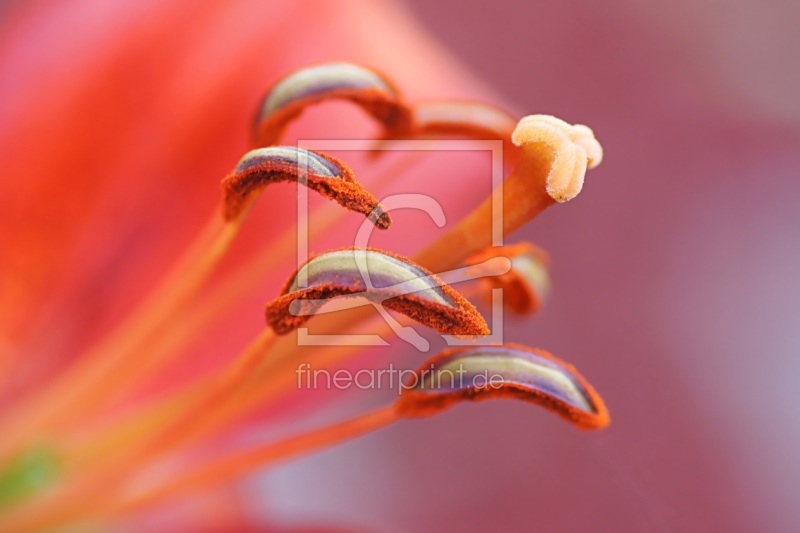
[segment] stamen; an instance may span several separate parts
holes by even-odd
[[[598,429],[607,426],[611,420],[602,399],[574,367],[544,351],[507,343],[504,347],[470,347],[447,350],[436,356],[417,370],[397,404],[397,408],[402,415],[412,417],[433,415],[462,401],[477,401],[499,398],[517,398],[537,404],[553,411],[582,429]]]
[[[442,101],[438,102],[425,102],[413,106],[414,130],[418,135],[433,134],[439,135],[448,134],[460,134],[477,137],[496,138],[504,139],[510,136],[516,127],[517,119],[509,113],[497,107],[482,103],[468,102]]]
[[[523,118],[512,135],[513,142],[522,149],[520,161],[503,183],[502,227],[504,237],[519,228],[557,201],[562,202],[575,197],[581,190],[586,169],[596,167],[602,159],[602,149],[587,126],[572,126],[551,116],[537,115]],[[484,202],[443,236],[427,247],[416,257],[417,261],[435,271],[445,270],[459,265],[470,255],[492,245],[491,231],[493,218],[500,215],[494,212],[493,199],[488,197]]]
[[[472,304],[433,274],[404,257],[377,249],[346,248],[321,254],[308,261],[286,283],[281,296],[267,305],[267,321],[278,334],[286,334],[307,322],[329,299],[345,296],[362,296],[403,314],[441,333],[468,336],[489,334],[488,326]]]
[[[518,122],[516,118],[505,110],[484,103],[448,101],[434,101],[415,104],[412,108],[412,127],[404,137],[414,139],[449,138],[455,136],[481,140],[504,140],[503,157],[508,164],[515,164],[518,159],[520,150],[511,141],[511,136]],[[378,157],[384,153],[380,141],[375,150],[370,152],[371,157]]]
[[[511,269],[506,273],[499,276],[486,275],[481,278],[481,282],[489,288],[504,288],[504,305],[519,314],[529,314],[537,312],[542,306],[550,291],[551,281],[548,270],[549,258],[545,251],[528,242],[523,242],[516,244],[500,247],[490,247],[472,256],[464,262],[468,265],[473,265],[468,272],[477,276],[482,275],[481,266],[486,264],[487,260],[498,257],[506,257],[510,259]]]
[[[224,208],[223,213],[226,220],[233,220],[242,216],[260,192],[270,183],[285,181],[298,181],[326,197],[335,201],[347,209],[363,214],[379,228],[386,229],[391,225],[391,218],[375,197],[363,188],[356,180],[352,171],[340,160],[323,153],[290,146],[280,146],[253,150],[245,154],[230,174],[223,179],[222,186],[224,193]]]
[[[408,129],[410,122],[410,112],[400,99],[394,85],[381,75],[364,67],[348,63],[338,62],[317,65],[297,71],[284,78],[269,90],[264,99],[255,120],[254,131],[255,146],[268,146],[276,143],[289,122],[296,118],[310,105],[333,99],[348,100],[358,104],[368,113],[381,122],[389,135],[402,132]]]

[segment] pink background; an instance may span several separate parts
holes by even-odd
[[[390,531],[485,531],[505,527],[520,531],[788,530],[800,526],[793,504],[800,489],[799,347],[800,283],[798,148],[800,141],[800,76],[797,66],[799,5],[794,2],[596,2],[589,0],[526,2],[414,2],[410,6],[429,30],[523,113],[547,113],[592,125],[607,152],[603,165],[588,176],[584,192],[572,205],[553,209],[512,239],[527,237],[552,253],[555,291],[547,308],[530,323],[508,322],[508,339],[546,348],[576,364],[605,397],[614,421],[606,432],[581,434],[553,416],[508,401],[462,406],[433,420],[409,422],[279,469],[253,484],[266,487],[272,498],[269,515],[294,523],[316,521]]]

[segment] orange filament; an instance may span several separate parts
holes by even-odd
[[[242,379],[230,380],[229,394],[220,398],[214,405],[209,404],[202,416],[197,416],[196,404],[186,398],[192,394],[178,393],[169,403],[169,411],[176,414],[166,417],[155,409],[138,420],[123,433],[127,438],[126,451],[130,453],[125,461],[115,464],[128,471],[132,464],[148,464],[179,448],[190,446],[231,426],[255,410],[268,404],[272,399],[276,399],[296,384],[296,361],[272,347],[269,358],[260,356],[261,364],[256,368],[251,367],[251,375],[239,374]],[[352,353],[352,346],[317,347],[308,355],[318,367],[329,367]],[[89,445],[79,453],[84,458],[83,465],[97,468],[96,460],[104,450],[110,451],[120,444],[116,429],[107,430],[108,437],[100,437],[98,441],[106,444],[101,448]],[[389,330],[388,324],[377,315],[369,325],[381,333]],[[154,427],[162,427],[166,424],[175,429],[163,432],[153,435]],[[208,386],[208,382],[203,382],[192,391]],[[240,356],[237,361],[251,359],[246,356]],[[235,363],[240,369],[250,365]],[[251,351],[257,340],[245,352]]]
[[[117,510],[136,510],[182,493],[228,482],[253,470],[271,463],[329,447],[366,434],[400,420],[394,406],[388,406],[330,426],[325,427],[278,442],[228,456],[153,487],[148,491],[122,499]]]
[[[156,334],[171,317],[188,303],[224,255],[238,232],[240,225],[238,221],[223,223],[215,213],[196,240],[152,294],[118,329],[76,363],[73,367],[28,404],[24,405],[3,424],[3,434],[10,436],[0,444],[0,457],[7,456],[45,428],[53,424],[68,426],[81,416],[83,410],[98,406],[111,394],[119,394],[136,374],[155,362],[143,348],[152,335]]]
[[[64,464],[65,468],[77,469],[82,475],[65,478],[60,484],[50,488],[48,494],[20,509],[18,518],[12,517],[8,523],[16,524],[15,520],[38,520],[39,515],[45,512],[48,521],[74,519],[76,514],[98,506],[96,497],[103,493],[111,483],[117,484],[126,478],[135,465],[143,465],[161,450],[160,444],[164,442],[169,450],[169,442],[182,436],[184,426],[190,426],[205,409],[214,410],[216,402],[224,403],[228,395],[233,395],[267,353],[275,335],[269,330],[265,330],[234,361],[222,375],[211,380],[202,381],[187,391],[174,397],[172,402],[156,405],[154,409],[139,414],[138,422],[122,429],[127,431],[117,432],[118,426],[112,429],[108,438],[88,443],[87,447],[78,451]]]
[[[159,400],[141,409],[132,420],[121,426],[116,425],[106,431],[104,435],[78,436],[77,442],[73,442],[69,455],[77,465],[94,461],[98,458],[111,456],[117,447],[125,446],[125,457],[143,456],[153,450],[159,450],[175,438],[175,433],[182,434],[186,426],[190,426],[198,413],[212,412],[218,404],[224,404],[227,399],[236,395],[238,388],[245,386],[268,355],[275,337],[271,329],[265,329],[225,368],[218,373],[193,383],[164,400]]]
[[[401,136],[394,132],[379,141],[378,150],[372,153],[371,157],[379,157],[382,153],[379,148],[385,141],[399,138],[424,139],[450,139],[454,137],[481,140],[503,140],[503,155],[505,162],[511,165],[516,164],[520,151],[512,142],[512,134],[517,124],[517,118],[500,108],[477,102],[432,101],[416,103],[411,108],[413,120],[411,127],[407,134]]]
[[[23,508],[17,510],[7,518],[4,525],[11,530],[45,529],[69,521],[107,519],[111,516],[140,509],[184,492],[229,481],[259,466],[331,446],[376,430],[398,420],[398,414],[392,405],[344,421],[254,449],[228,455],[216,461],[177,474],[170,472],[167,478],[156,473],[154,480],[148,478],[154,473],[143,471],[145,488],[136,488],[137,478],[132,483],[124,472],[105,473],[98,477],[83,479],[69,487],[62,487],[51,492],[49,497],[45,497]],[[127,483],[129,488],[116,497],[95,498],[108,490],[109,483]]]

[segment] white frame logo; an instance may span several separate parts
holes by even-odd
[[[491,155],[492,217],[492,247],[503,246],[503,143],[499,140],[438,140],[386,140],[381,142],[379,150],[408,152],[423,151],[489,151]],[[429,351],[429,342],[413,328],[401,325],[379,302],[360,298],[342,298],[326,301],[324,308],[315,310],[315,315],[361,306],[374,306],[398,337],[423,352]],[[385,346],[390,344],[378,334],[310,334],[307,327],[299,327],[297,331],[297,343],[302,346]],[[309,196],[305,187],[300,187],[297,196],[297,288],[308,288],[308,281],[301,266],[307,262],[309,255]],[[387,211],[403,208],[417,209],[426,212],[438,227],[444,227],[447,222],[439,201],[429,195],[414,193],[403,193],[379,199]],[[440,335],[449,346],[476,345],[501,345],[503,337],[503,289],[493,288],[491,294],[491,334],[472,341],[466,341],[451,335]],[[376,149],[374,140],[342,140],[298,139],[298,145],[306,149],[321,151],[372,151]],[[436,274],[444,283],[453,284],[477,278],[464,267]],[[484,264],[479,277],[498,276],[510,270],[510,261],[503,259]],[[374,226],[366,219],[356,235],[354,247],[366,248]],[[356,252],[356,262],[367,287],[372,287],[366,261],[366,252]],[[298,164],[300,177],[307,171],[307,159],[301,157]],[[409,286],[408,293],[413,292],[408,283],[393,287],[393,295]]]

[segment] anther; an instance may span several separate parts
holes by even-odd
[[[547,352],[518,345],[508,344],[501,347],[481,346],[446,350],[425,363],[408,380],[396,407],[401,416],[412,417],[433,415],[462,401],[477,401],[500,398],[514,398],[534,403],[554,412],[582,429],[598,429],[607,426],[611,420],[602,399],[573,366],[558,359]]]
[[[244,155],[230,174],[223,179],[221,185],[224,193],[223,214],[225,219],[230,221],[241,217],[257,196],[268,184],[286,181],[296,181],[337,202],[345,208],[366,215],[378,228],[387,229],[391,224],[391,217],[384,210],[376,198],[357,182],[352,171],[345,163],[336,158],[323,153],[290,146],[276,146],[253,150]]]
[[[348,100],[357,104],[381,123],[388,135],[398,134],[407,130],[410,123],[410,112],[400,98],[394,85],[383,76],[367,68],[345,62],[336,62],[316,65],[299,70],[287,76],[275,84],[265,96],[260,106],[254,122],[254,141],[256,146],[270,146],[278,141],[287,124],[299,116],[308,106],[330,100]]]
[[[388,252],[375,249],[346,248],[321,254],[311,259],[290,278],[282,290],[282,295],[268,305],[266,310],[267,322],[278,334],[285,334],[307,322],[321,307],[332,299],[350,296],[359,296],[403,314],[441,333],[464,336],[486,335],[490,332],[485,321],[472,304],[456,291],[428,271],[404,257]]]
[[[548,269],[550,259],[544,250],[528,242],[524,242],[516,244],[498,247],[490,247],[466,259],[465,264],[470,265],[469,273],[481,277],[481,282],[489,288],[503,288],[503,304],[518,314],[529,314],[537,312],[542,306],[551,289],[551,281]],[[499,257],[507,257],[512,265],[509,271],[499,276],[482,275],[482,265],[486,265],[487,260]]]

